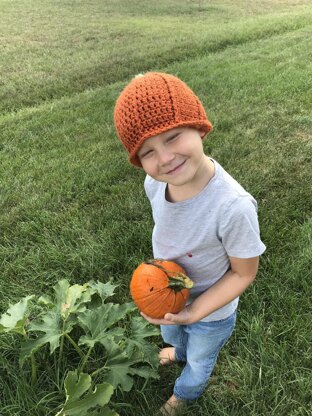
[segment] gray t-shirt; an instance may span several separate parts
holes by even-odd
[[[167,202],[165,195],[167,184],[155,180],[147,175],[144,184],[146,193],[151,203],[154,225],[152,237],[153,251],[154,258],[159,258],[175,261],[184,268],[188,276],[196,283],[191,290],[190,302],[200,294],[219,280],[230,268],[229,256],[241,258],[247,258],[259,256],[264,252],[266,247],[261,241],[257,216],[257,204],[254,198],[215,161],[211,159],[215,165],[215,175],[201,192],[189,199],[179,202]],[[238,303],[238,297],[236,299],[206,317],[202,321],[213,321],[226,318],[234,312]]]

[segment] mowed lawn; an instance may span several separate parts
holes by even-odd
[[[57,281],[65,277],[73,283],[82,283],[92,279],[119,283],[117,302],[128,302],[130,298],[128,286],[132,271],[139,263],[152,256],[151,241],[152,220],[149,205],[143,190],[144,173],[130,166],[113,127],[113,109],[116,98],[127,82],[138,73],[153,70],[168,72],[178,76],[194,89],[203,102],[215,129],[204,142],[205,150],[254,195],[258,202],[261,235],[268,249],[262,257],[257,280],[241,298],[236,330],[228,345],[222,352],[205,395],[189,408],[189,415],[240,416],[307,416],[312,414],[311,333],[312,223],[311,219],[312,147],[312,5],[310,1],[230,1],[155,0],[147,1],[105,0],[19,1],[0,0],[0,253],[1,275],[0,312],[27,294],[49,294]],[[18,341],[14,338],[0,336],[0,416],[52,416],[63,397],[54,393],[52,385],[42,369],[41,382],[33,388],[29,387],[27,365],[24,377],[18,365]],[[180,367],[160,368],[160,379],[145,383],[140,378],[131,393],[118,392],[113,398],[112,406],[123,416],[146,415],[156,411],[170,394]]]

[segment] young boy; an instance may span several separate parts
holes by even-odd
[[[257,216],[257,202],[217,162],[204,154],[202,140],[211,130],[212,126],[199,99],[186,84],[174,76],[163,73],[151,72],[134,78],[120,95],[115,105],[114,118],[117,133],[128,153],[130,162],[146,171],[145,190],[151,204],[154,222],[152,240],[154,257],[173,260],[183,267],[188,275],[195,283],[188,305],[178,314],[167,313],[163,319],[153,319],[143,314],[150,323],[161,326],[163,340],[172,347],[164,348],[160,353],[160,363],[165,364],[175,361],[185,362],[184,369],[175,383],[173,394],[161,409],[162,415],[176,415],[187,401],[197,399],[204,391],[220,350],[232,334],[235,324],[238,298],[255,279],[258,268],[259,257],[266,249],[260,238]]]

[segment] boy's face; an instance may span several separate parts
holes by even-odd
[[[138,156],[145,172],[156,180],[177,186],[191,184],[195,177],[205,157],[203,150],[202,139],[205,133],[192,128],[179,127],[167,131],[152,137],[146,140],[138,151]]]

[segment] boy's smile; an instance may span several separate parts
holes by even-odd
[[[186,160],[182,162],[180,163],[182,164],[179,164],[175,167],[171,169],[168,172],[167,170],[167,175],[172,175],[172,176],[179,173],[182,168],[186,162]]]
[[[213,163],[205,155],[203,151],[202,138],[204,133],[195,129],[186,127],[179,127],[164,132],[145,140],[138,152],[138,156],[145,172],[156,180],[167,183],[171,200],[181,200],[189,198],[202,190],[213,175],[212,168]]]

